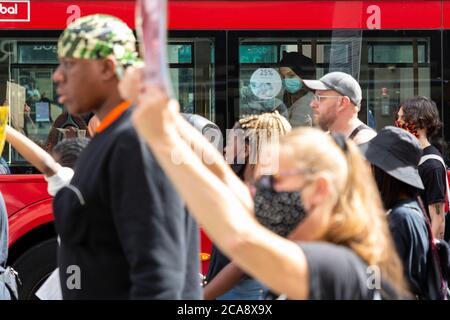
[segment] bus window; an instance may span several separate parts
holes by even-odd
[[[271,38],[258,37],[262,32],[236,32],[239,46],[239,76],[238,105],[234,105],[235,118],[241,118],[251,114],[256,114],[277,110],[287,118],[293,126],[310,125],[307,120],[301,123],[294,116],[295,101],[289,98],[293,96],[287,93],[288,89],[283,81],[283,75],[280,68],[280,62],[285,52],[296,52],[312,60],[315,68],[314,78],[319,78],[330,71],[342,71],[352,74],[359,82],[363,91],[363,98],[359,118],[377,130],[385,126],[394,124],[396,111],[401,102],[416,95],[429,96],[439,104],[441,99],[439,91],[441,72],[438,64],[431,61],[440,61],[440,48],[439,31],[384,31],[336,30],[313,37],[309,31],[299,31],[295,37],[285,37],[283,32],[276,36],[277,32],[271,32]]]
[[[88,119],[81,116],[68,115],[65,111],[64,106],[57,102],[56,87],[52,80],[52,74],[58,65],[56,41],[57,37],[39,40],[35,38],[5,39],[0,40],[0,103],[9,105],[11,117],[10,124],[42,147],[48,150],[50,145],[66,137],[64,130],[58,130],[55,137],[55,131],[52,127],[56,120],[64,125],[77,127],[77,135],[87,135],[85,127]],[[169,70],[176,98],[180,101],[182,112],[199,114],[215,122],[215,85],[214,38],[183,38],[169,38],[168,52]],[[15,172],[32,172],[25,160],[13,149],[7,145],[4,150],[3,156]]]
[[[214,40],[207,38],[196,38],[192,39],[169,39],[168,52],[171,78],[176,97],[180,102],[181,111],[185,113],[195,113],[203,116],[214,122],[215,118],[214,78],[215,74],[214,53]]]
[[[359,68],[354,69],[353,55],[360,57],[352,48],[352,38],[335,37],[332,41],[328,38],[259,38],[248,37],[239,39],[239,118],[254,114],[259,114],[276,110],[288,119],[293,127],[312,125],[312,111],[309,106],[313,94],[305,88],[287,88],[285,77],[298,76],[305,79],[320,77],[331,70],[342,70],[350,73],[359,78]],[[297,61],[304,61],[302,66],[298,63],[299,70],[296,72],[304,74],[293,74],[280,64],[286,54],[293,52],[300,57]]]
[[[423,37],[403,37],[401,38],[387,38],[367,39],[367,73],[368,77],[366,94],[367,98],[367,120],[372,127],[379,129],[387,125],[392,125],[396,118],[396,112],[402,101],[417,95],[431,97],[432,82],[430,56],[431,39]]]

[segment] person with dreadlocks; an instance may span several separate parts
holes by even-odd
[[[126,68],[139,62],[136,46],[136,40],[131,29],[122,20],[106,15],[90,15],[78,19],[65,29],[58,40],[58,55],[60,63],[53,75],[60,103],[64,104],[70,114],[86,114],[92,112],[101,120],[95,135],[78,160],[76,170],[69,186],[62,188],[56,195],[54,201],[55,225],[61,239],[58,254],[58,261],[63,299],[200,299],[198,227],[184,210],[184,204],[157,163],[150,149],[143,144],[129,120],[133,107],[120,96],[118,86]]]
[[[259,222],[268,228],[283,236],[287,236],[291,229],[292,225],[296,225],[304,216],[304,212],[300,204],[298,193],[282,193],[278,194],[266,186],[252,184],[258,174],[261,154],[259,148],[264,147],[262,144],[273,142],[277,143],[278,137],[286,134],[291,130],[291,126],[285,118],[276,112],[250,116],[236,122],[228,137],[228,142],[225,151],[225,156],[235,172],[247,185],[253,192],[255,204],[255,214]],[[214,299],[225,300],[259,300],[262,296],[264,288],[259,282],[249,277],[223,254],[222,254],[213,243],[210,266],[206,279],[207,283],[204,289],[204,298],[208,300]]]

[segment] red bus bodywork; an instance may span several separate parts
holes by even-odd
[[[174,30],[249,30],[262,29],[266,30],[299,29],[370,29],[370,16],[379,8],[381,16],[381,29],[444,29],[450,27],[450,18],[448,13],[450,9],[450,1],[413,1],[400,1],[396,0],[384,1],[232,1],[183,1],[171,0],[169,4],[169,29]],[[104,13],[118,16],[134,28],[134,1],[113,1],[109,0],[101,1],[71,1],[33,0],[29,6],[25,5],[26,1],[9,1],[12,5],[17,2],[20,13],[9,16],[0,20],[0,29],[63,29],[78,15],[87,15],[95,13]],[[30,21],[15,21],[21,19]]]
[[[39,226],[53,221],[52,200],[51,196],[47,192],[47,184],[42,175],[0,175],[0,189],[4,198],[9,218],[9,243],[11,247],[17,240],[35,228]]]
[[[54,222],[53,221],[52,197],[47,193],[47,183],[42,175],[0,175],[0,189],[4,198],[8,214],[9,222],[9,247],[13,246],[20,238],[40,226]],[[202,270],[203,274],[207,273],[209,260],[209,254],[211,250],[211,243],[202,230],[201,235],[202,254],[201,252]]]

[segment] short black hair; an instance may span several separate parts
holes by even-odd
[[[292,69],[299,77],[306,79],[315,79],[316,66],[312,59],[300,53],[296,52],[283,52],[283,56],[279,63],[279,67],[288,67]]]
[[[69,139],[65,139],[61,141],[53,148],[52,152],[53,156],[57,155],[59,157],[58,161],[60,165],[74,169],[76,161],[81,153],[87,146],[90,140],[86,138],[73,138]]]
[[[394,207],[397,202],[399,201],[402,194],[407,196],[408,198],[412,199],[417,197],[419,193],[418,189],[403,182],[395,178],[388,174],[380,168],[376,166],[372,165],[374,176],[381,198],[385,210],[388,210]]]

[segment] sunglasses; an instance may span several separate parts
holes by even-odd
[[[274,185],[276,180],[281,177],[286,177],[298,175],[303,174],[311,174],[316,172],[316,170],[314,169],[292,169],[294,170],[290,170],[282,172],[278,172],[272,175],[265,175],[261,176],[255,181],[251,183],[253,186],[268,189],[275,190]]]

